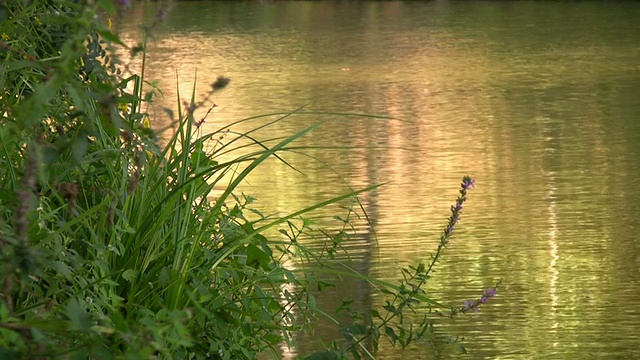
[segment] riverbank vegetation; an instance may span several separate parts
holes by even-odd
[[[177,100],[178,112],[165,109],[173,124],[169,130],[158,129],[145,109],[158,93],[141,75],[128,73],[128,64],[119,60],[113,47],[119,47],[144,63],[145,43],[130,48],[121,42],[104,13],[115,15],[126,10],[116,1],[104,0],[96,2],[58,1],[3,1],[0,11],[0,81],[3,90],[0,97],[0,359],[73,358],[112,359],[254,359],[260,355],[278,357],[279,345],[295,346],[296,334],[308,330],[313,317],[325,315],[333,319],[345,338],[309,355],[309,359],[374,358],[381,337],[402,348],[412,343],[433,341],[433,313],[451,316],[476,309],[496,292],[491,288],[479,299],[460,306],[447,306],[426,296],[425,286],[458,221],[473,179],[465,177],[436,251],[429,263],[402,269],[402,280],[397,284],[377,280],[332,264],[336,251],[351,234],[348,215],[361,211],[357,195],[374,189],[378,185],[344,194],[279,217],[265,216],[252,205],[253,198],[236,190],[254,169],[270,158],[287,163],[282,154],[319,124],[278,139],[255,139],[252,132],[234,133],[234,125],[256,119],[244,119],[204,134],[195,111],[207,107],[195,93]],[[323,273],[364,279],[388,299],[382,309],[325,309],[315,301],[313,290],[327,286]],[[317,230],[305,215],[318,208],[348,200],[352,204],[341,217],[344,226],[334,230]],[[307,272],[286,267],[288,262],[321,264],[319,271]],[[229,79],[221,77],[211,83],[211,97],[229,85]],[[304,245],[309,236],[326,242],[321,252]],[[349,324],[334,319],[332,312],[349,310]]]

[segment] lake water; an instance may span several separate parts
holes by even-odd
[[[452,305],[477,297],[498,279],[503,279],[497,295],[479,311],[441,324],[439,333],[463,337],[471,359],[607,359],[640,358],[640,37],[640,4],[633,2],[297,2],[242,2],[176,2],[151,45],[146,77],[158,81],[165,95],[158,104],[175,108],[176,77],[182,94],[189,97],[197,70],[197,92],[204,95],[218,75],[231,77],[231,85],[213,98],[217,105],[204,126],[205,131],[249,116],[298,110],[360,113],[390,116],[391,120],[324,115],[296,115],[255,135],[262,139],[289,135],[320,120],[323,124],[299,142],[310,156],[283,154],[304,176],[275,161],[264,164],[241,188],[258,199],[256,206],[264,212],[285,214],[347,191],[344,181],[357,188],[384,182],[384,186],[361,197],[372,226],[358,225],[359,234],[344,246],[354,251],[353,264],[362,271],[387,280],[400,279],[399,267],[429,261],[465,173],[477,179],[458,228],[428,288],[429,294]],[[363,285],[348,281],[317,296],[329,308],[339,303],[338,297],[356,299],[356,307],[383,306],[383,295]],[[289,358],[307,353],[340,334],[330,322],[318,322],[315,336],[300,337],[301,354],[283,353]],[[433,357],[434,349],[420,344],[404,352],[382,343],[378,359],[421,359]],[[132,25],[144,17],[144,6],[138,5],[125,21],[123,37],[131,41],[138,36]],[[266,118],[233,128],[243,132],[265,122]],[[332,206],[316,216],[332,217],[340,210]],[[158,115],[155,126],[162,127],[169,121]]]

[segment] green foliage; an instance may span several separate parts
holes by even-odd
[[[310,358],[372,357],[382,336],[403,347],[422,337],[432,324],[425,318],[418,326],[404,322],[403,312],[420,304],[442,309],[446,307],[428,298],[422,289],[459,215],[455,212],[432,264],[403,269],[404,279],[398,286],[334,267],[335,255],[353,230],[349,220],[359,203],[347,208],[347,217],[336,217],[344,226],[333,232],[315,230],[304,216],[313,210],[354,197],[376,186],[338,196],[278,218],[266,217],[252,207],[253,198],[237,194],[237,187],[258,166],[271,157],[290,165],[278,154],[295,148],[290,144],[311,131],[314,126],[287,137],[260,142],[249,133],[237,134],[229,129],[246,118],[205,135],[200,132],[202,121],[194,119],[194,110],[203,106],[208,97],[225,87],[230,80],[218,77],[204,101],[196,101],[195,94],[176,112],[165,110],[173,119],[176,132],[159,148],[143,106],[153,98],[154,90],[143,93],[144,78],[136,75],[124,79],[111,45],[125,46],[96,14],[117,9],[111,1],[87,2],[14,1],[0,4],[0,57],[0,117],[0,358],[193,359],[253,359],[285,342],[293,347],[292,334],[303,331],[310,318],[322,313],[310,290],[332,287],[322,276],[332,273],[366,279],[392,298],[381,310],[368,309],[365,315],[352,310],[348,299],[336,311],[347,313],[353,321],[348,326],[337,321],[347,341]],[[321,271],[312,274],[290,271],[284,264],[290,260],[321,264]],[[318,251],[304,247],[303,237],[322,236],[326,245]],[[144,43],[129,49],[133,55],[146,48]],[[265,237],[273,229],[281,236]],[[374,346],[363,345],[370,338]]]

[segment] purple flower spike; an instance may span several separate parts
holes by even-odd
[[[441,245],[446,246],[457,222],[459,221],[462,210],[463,204],[467,198],[467,191],[470,186],[473,187],[475,182],[475,180],[468,176],[465,176],[462,181],[461,185],[460,194],[456,200],[455,204],[450,206],[451,212],[451,216],[449,217],[449,221],[443,232],[441,239]]]
[[[467,312],[473,309],[475,312],[479,311],[479,307],[487,302],[489,298],[496,296],[496,288],[489,288],[484,290],[482,295],[480,299],[476,300],[471,300],[465,301],[462,310],[463,312]]]
[[[487,297],[494,297],[496,294],[496,289],[494,288],[489,288],[483,292],[483,295]]]

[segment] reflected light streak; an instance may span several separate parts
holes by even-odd
[[[551,311],[550,315],[551,325],[551,331],[554,336],[556,336],[559,327],[557,318],[558,300],[557,290],[558,272],[556,264],[559,257],[558,254],[557,237],[558,231],[557,222],[556,201],[555,172],[548,172],[545,174],[548,178],[549,189],[547,192],[547,197],[550,202],[548,208],[549,235],[548,240],[550,259],[549,270],[550,276],[549,289],[549,293],[551,301]],[[551,344],[554,348],[559,346],[559,342],[555,341]]]

